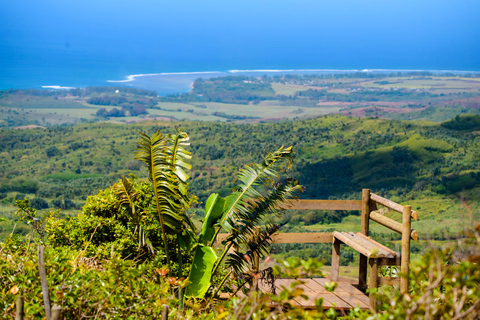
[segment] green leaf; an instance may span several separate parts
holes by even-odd
[[[186,289],[186,296],[191,297],[200,298],[204,297],[210,285],[211,274],[213,269],[214,264],[218,257],[217,256],[212,248],[207,246],[199,245],[196,250],[194,259],[192,267],[188,279],[191,283]]]
[[[205,218],[200,235],[199,242],[206,245],[216,240],[214,239],[215,231],[215,226],[218,221],[222,216],[225,202],[225,200],[215,193],[210,195],[210,196],[207,200],[205,208]]]

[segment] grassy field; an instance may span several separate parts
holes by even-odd
[[[302,85],[291,84],[273,83],[272,82],[272,87],[275,92],[276,95],[288,95],[286,96],[293,95],[299,91],[304,91],[315,87],[310,87]]]
[[[443,92],[445,90],[456,91],[473,90],[478,91],[480,88],[480,80],[478,79],[467,78],[437,77],[413,77],[409,78],[399,77],[393,77],[383,80],[389,83],[382,84],[382,80],[365,81],[360,84],[364,87],[391,88],[420,89],[425,89]]]

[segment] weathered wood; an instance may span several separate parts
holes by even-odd
[[[367,257],[363,255],[359,255],[359,273],[358,284],[360,289],[364,292],[366,291],[367,287],[367,273],[368,259]]]
[[[403,221],[402,244],[401,269],[401,273],[408,275],[409,273],[410,251],[411,217],[411,206],[404,206],[403,213]],[[407,293],[408,291],[408,279],[402,277],[400,280],[400,290],[402,294]]]
[[[371,268],[370,269],[369,285],[369,289],[377,288],[378,286],[378,271],[379,259],[370,259],[369,262]],[[376,309],[376,300],[371,293],[369,296],[370,300],[370,304],[371,308]]]
[[[388,252],[393,255],[392,259],[393,258],[397,256],[400,256],[400,254],[389,248],[375,241],[370,237],[368,237],[361,233],[356,233],[356,235],[368,241],[374,241],[377,246]]]
[[[164,303],[163,308],[161,320],[168,320],[169,306],[165,304]]]
[[[383,285],[398,286],[400,285],[400,278],[398,277],[381,277],[377,280],[379,281],[379,285]]]
[[[340,260],[340,247],[341,243],[342,242],[337,239],[336,238],[333,242],[332,256],[331,269],[331,275],[332,281],[338,281],[339,274]]]
[[[371,200],[375,201],[375,202],[384,206],[400,213],[403,213],[403,208],[405,207],[392,201],[382,197],[371,192],[370,196]],[[417,212],[413,210],[411,212],[411,217],[416,220],[417,220]]]
[[[362,192],[362,203],[361,224],[361,233],[362,233],[367,236],[369,235],[369,224],[370,204],[369,206],[370,200],[370,189],[363,189]]]
[[[401,253],[400,255],[396,255],[398,256],[394,258],[384,258],[378,260],[380,260],[379,263],[380,266],[400,266],[401,262]]]
[[[360,253],[368,257],[377,258],[383,258],[385,257],[390,258],[394,258],[390,253],[375,245],[375,241],[367,242],[366,243],[365,239],[359,237],[352,233],[348,233],[344,232],[341,233],[336,231],[333,233],[335,238],[340,240],[340,241],[354,249]]]
[[[290,288],[293,282],[300,280],[304,283],[297,286],[301,289],[306,297],[298,297],[289,301],[292,305],[301,307],[305,309],[316,309],[314,300],[323,298],[323,308],[332,308],[345,311],[356,307],[357,306],[364,310],[368,310],[370,301],[368,297],[362,292],[355,288],[355,286],[349,283],[339,282],[337,289],[333,292],[327,292],[324,286],[329,280],[325,278],[293,279],[277,278],[275,281],[275,286],[279,291],[285,288]],[[258,288],[264,292],[270,292],[269,286],[261,285]],[[271,305],[271,307],[282,307],[277,305]]]
[[[352,306],[352,308],[358,307],[362,309],[368,309],[369,305],[370,304],[366,303],[360,299],[357,295],[353,295],[346,292],[335,292],[335,295],[340,298],[348,304]]]
[[[276,233],[271,236],[272,240],[272,243],[333,243],[333,236],[331,232],[319,233],[321,232],[311,232],[309,233]],[[218,234],[217,238],[217,242],[221,242],[227,238],[228,234],[222,233],[223,234]]]
[[[382,258],[392,258],[396,257],[396,252],[390,249],[384,247],[384,246],[370,238],[366,237],[361,237],[359,233],[355,233],[351,232],[345,233],[344,231],[343,235],[344,234],[351,238],[355,242],[368,250],[372,253],[369,257]],[[373,254],[374,251],[377,254]]]
[[[16,300],[16,315],[15,320],[23,320],[24,318],[24,297],[22,296],[18,296]]]
[[[293,200],[278,207],[281,209],[285,209],[306,210],[362,210],[362,200]]]
[[[403,234],[402,227],[403,229],[402,224],[378,213],[379,212],[374,212],[374,211],[370,213],[370,219],[388,228],[401,234]],[[410,237],[414,240],[418,240],[418,235],[416,230],[411,230],[410,233]]]
[[[52,308],[51,313],[51,320],[63,320],[63,311],[61,307],[56,305],[55,304]]]
[[[369,235],[369,217],[371,209],[370,204],[370,189],[362,189],[362,201],[361,224],[361,233],[367,236]],[[363,255],[359,255],[359,286],[363,292],[367,287],[367,278],[368,258]]]
[[[44,257],[44,246],[39,245],[38,248],[38,262],[40,278],[44,303],[44,307],[46,315],[47,320],[51,320],[51,307],[49,293],[48,285],[46,275]]]
[[[352,240],[341,233],[339,232],[334,232],[334,237],[342,242],[347,245],[359,252],[359,253],[364,255],[368,257],[370,256],[371,252],[363,247],[356,243]]]

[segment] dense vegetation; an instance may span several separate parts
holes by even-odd
[[[44,220],[30,207],[28,200],[17,200],[17,219],[30,227],[26,242],[13,233],[0,246],[0,291],[5,298],[0,303],[0,311],[6,318],[14,315],[16,296],[21,295],[25,297],[27,319],[42,318],[44,314],[34,244],[47,245],[47,270],[52,302],[63,307],[66,318],[100,317],[105,318],[160,318],[163,305],[171,306],[170,316],[181,319],[202,318],[212,319],[217,318],[242,319],[275,317],[281,319],[334,319],[339,315],[332,309],[324,311],[321,299],[315,300],[316,311],[306,311],[292,304],[292,299],[313,299],[304,295],[299,281],[275,294],[249,292],[244,298],[234,298],[223,303],[211,299],[222,289],[231,292],[247,283],[253,287],[260,276],[269,284],[273,277],[289,277],[298,278],[322,275],[319,263],[313,260],[303,261],[292,258],[259,272],[253,257],[268,255],[268,237],[279,228],[278,222],[264,218],[269,214],[275,213],[279,203],[301,188],[295,180],[278,181],[278,175],[291,164],[291,148],[282,148],[264,157],[261,163],[245,166],[239,171],[233,192],[224,198],[212,193],[205,206],[205,218],[199,234],[187,211],[196,200],[188,191],[190,153],[186,150],[188,138],[181,130],[175,135],[141,134],[135,158],[147,164],[149,183],[123,177],[115,185],[88,198],[81,215],[59,220],[58,211],[48,211]],[[371,292],[379,301],[378,309],[370,311],[350,310],[347,319],[414,319],[439,317],[443,319],[476,319],[479,315],[478,287],[480,282],[479,227],[466,231],[465,238],[443,249],[431,247],[418,262],[413,264],[409,278],[411,291],[404,295],[388,286]],[[214,246],[216,236],[222,228],[231,232],[220,248]],[[335,290],[336,284],[332,282],[324,285],[329,292]]]
[[[479,199],[476,195],[480,182],[479,159],[479,138],[472,129],[459,131],[446,128],[457,123],[462,127],[465,117],[461,116],[441,125],[429,123],[390,121],[375,119],[359,119],[337,116],[330,116],[304,121],[267,124],[229,125],[218,123],[184,123],[192,138],[193,167],[190,187],[203,203],[214,189],[224,196],[231,191],[234,174],[241,164],[258,159],[262,152],[280,145],[292,144],[298,156],[290,175],[299,179],[306,188],[301,197],[314,199],[343,198],[358,198],[362,188],[370,188],[376,192],[398,201],[414,200],[423,212],[422,219],[434,219],[450,217],[453,208],[463,211],[460,197],[475,206]],[[88,196],[111,185],[123,175],[134,173],[140,178],[148,176],[145,167],[129,156],[134,152],[138,129],[150,133],[160,129],[166,131],[174,129],[170,123],[142,123],[142,125],[87,124],[70,127],[27,130],[0,129],[0,161],[3,169],[0,173],[0,200],[3,205],[3,215],[13,219],[8,213],[15,199],[27,194],[29,198],[43,199],[51,207],[73,208],[81,205]],[[316,226],[327,223],[339,223],[348,213],[314,212],[299,213],[291,212],[289,226]],[[13,225],[9,222],[0,222],[3,238]],[[429,229],[429,234],[442,233],[440,229]],[[428,203],[428,199],[445,199],[441,202]],[[15,232],[26,233],[19,226]]]

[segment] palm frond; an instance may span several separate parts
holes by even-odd
[[[165,232],[174,234],[182,232],[182,226],[185,221],[185,211],[189,206],[192,198],[188,192],[186,181],[189,177],[184,170],[192,167],[185,160],[191,158],[190,153],[185,150],[184,146],[188,145],[189,138],[187,134],[180,130],[177,135],[163,135],[158,131],[150,137],[143,133],[140,133],[140,140],[137,147],[135,158],[146,163],[149,169],[150,176],[155,194],[155,200],[154,207],[158,214],[159,221]]]
[[[140,133],[135,159],[142,161],[148,166],[150,182],[152,182],[154,194],[154,206],[162,231],[162,236],[169,266],[170,262],[166,245],[166,234],[181,234],[185,225],[189,225],[189,217],[185,214],[192,201],[191,195],[189,194],[186,181],[189,177],[184,171],[192,167],[185,161],[191,158],[190,153],[185,150],[184,146],[187,146],[189,138],[187,134],[180,129],[176,135],[163,135],[158,131],[150,137],[144,133]]]
[[[225,243],[231,242],[238,246],[242,243],[248,242],[250,237],[255,234],[255,228],[261,225],[266,217],[276,217],[280,216],[283,210],[278,209],[280,204],[294,198],[297,193],[301,192],[302,187],[297,180],[292,179],[288,179],[283,183],[277,183],[271,191],[265,196],[260,198],[249,206],[249,210],[240,210],[229,219],[229,224],[233,226],[229,235],[226,239]]]
[[[131,214],[133,216],[135,228],[134,232],[138,234],[138,249],[139,249],[145,246],[153,255],[154,252],[153,245],[146,234],[141,224],[141,218],[136,209],[135,201],[139,195],[138,191],[134,190],[134,186],[132,182],[126,177],[122,176],[121,182],[116,183],[113,187],[120,206],[125,206]]]
[[[232,222],[237,219],[239,214],[249,214],[256,205],[256,203],[262,201],[263,196],[257,187],[260,185],[264,186],[273,184],[275,180],[279,178],[279,171],[285,170],[291,166],[293,160],[292,151],[292,147],[286,148],[282,147],[275,152],[267,154],[263,159],[262,163],[258,164],[251,164],[242,168],[237,177],[238,184],[235,188],[233,193],[226,197],[225,206],[225,213],[220,223],[220,225],[228,231],[233,227]]]
[[[283,224],[272,224],[268,226],[267,225],[266,229],[258,231],[258,233],[252,235],[245,244],[246,246],[245,251],[243,252],[237,250],[229,254],[226,261],[226,266],[233,268],[236,274],[244,273],[248,267],[248,263],[255,260],[255,256],[262,256],[269,253],[271,241],[272,241],[271,236],[283,226]]]

